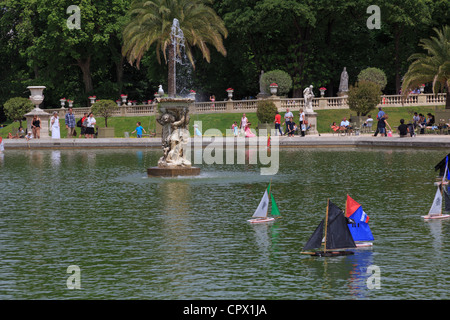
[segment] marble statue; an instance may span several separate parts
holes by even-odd
[[[164,154],[158,162],[158,167],[191,166],[191,162],[187,160],[184,151],[190,136],[188,131],[189,117],[187,108],[175,109],[169,110],[157,117],[157,121],[162,127],[162,146]]]
[[[348,87],[348,78],[349,80],[348,74],[346,70],[346,67],[344,67],[343,71],[342,71],[340,79],[339,92],[348,92],[349,88]]]
[[[262,78],[264,73],[264,71],[262,70],[259,78],[260,94],[266,94],[266,91],[262,82]]]
[[[305,106],[306,112],[313,112],[312,102],[314,97],[313,88],[313,87],[311,84],[310,86],[304,89],[303,94],[305,102]]]

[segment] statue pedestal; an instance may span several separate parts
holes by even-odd
[[[200,174],[200,168],[196,167],[181,167],[176,166],[172,167],[168,166],[169,167],[152,167],[147,169],[147,173],[149,177],[167,177],[188,176],[196,176]]]
[[[343,97],[348,96],[348,91],[339,91],[337,94],[338,97]]]
[[[318,134],[317,127],[317,116],[318,114],[316,112],[308,110],[306,110],[305,113],[306,118],[308,122],[308,126],[310,126],[310,130],[306,132],[310,135],[313,134]]]

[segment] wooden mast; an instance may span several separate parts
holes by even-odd
[[[327,249],[326,245],[327,247],[327,232],[328,216],[329,201],[329,197],[327,200],[326,216],[325,221],[325,236],[324,247],[324,251],[325,253]]]

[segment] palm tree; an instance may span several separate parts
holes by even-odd
[[[223,44],[223,39],[228,33],[223,21],[208,4],[213,2],[210,0],[134,0],[130,12],[130,20],[124,29],[123,34],[124,44],[122,50],[122,54],[127,57],[130,64],[136,63],[137,69],[144,54],[152,45],[156,43],[156,53],[159,64],[161,61],[160,51],[162,52],[165,61],[169,63],[168,92],[170,97],[175,95],[174,76],[170,71],[174,65],[174,50],[167,50],[171,45],[171,30],[174,19],[178,20],[185,39],[185,53],[193,67],[195,67],[192,51],[192,47],[198,47],[206,60],[210,63],[210,52],[207,44],[211,44],[221,53],[225,56],[226,50]]]
[[[421,53],[416,53],[410,56],[409,60],[413,61],[404,77],[402,88],[402,92],[406,96],[410,90],[416,88],[421,84],[428,82],[432,82],[433,93],[435,94],[444,89],[446,93],[446,109],[450,109],[450,26],[445,26],[440,30],[436,28],[432,29],[436,32],[436,36],[429,39],[422,39],[419,45],[428,52],[427,54]]]

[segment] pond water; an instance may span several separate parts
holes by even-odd
[[[146,169],[156,164],[162,152],[154,149],[42,150],[6,150],[0,157],[1,206],[0,211],[0,299],[320,299],[449,299],[450,221],[425,222],[420,216],[427,214],[436,190],[433,184],[436,176],[434,167],[447,153],[442,150],[337,148],[333,149],[301,148],[281,148],[280,153],[280,168],[275,176],[262,176],[257,165],[201,165],[201,176],[189,178],[147,178]],[[373,248],[355,250],[355,255],[331,258],[318,258],[300,254],[303,246],[324,216],[328,198],[343,209],[347,193],[360,203],[370,218],[370,225],[375,238]],[[282,218],[271,224],[251,225],[246,221],[254,211],[270,181]],[[67,268],[72,265],[79,266],[81,290],[68,290],[67,285]],[[368,282],[373,266],[378,268],[379,289],[369,288]]]

